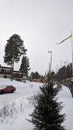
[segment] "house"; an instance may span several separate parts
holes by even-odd
[[[3,66],[0,65],[0,78],[11,78],[11,67],[7,67]],[[24,81],[25,79],[24,73],[23,75],[21,72],[17,71],[13,71],[13,79],[20,81]]]

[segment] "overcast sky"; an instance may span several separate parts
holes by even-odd
[[[53,70],[57,70],[58,68],[59,67],[65,63],[69,63],[72,62],[71,42],[71,39],[68,40],[63,43],[65,44],[58,45],[55,43],[59,42],[71,34],[71,31],[73,31],[73,0],[0,0],[0,49],[0,64],[3,65],[7,65],[3,63],[4,59],[3,60],[4,53],[4,48],[6,44],[6,40],[7,40],[14,34],[19,34],[24,42],[24,46],[28,49],[27,56],[29,59],[31,71],[37,71],[41,74],[43,74],[49,69],[50,55],[48,52],[50,49],[52,52],[53,59],[52,68]],[[20,61],[19,63],[15,64],[15,69],[18,70],[20,65]]]

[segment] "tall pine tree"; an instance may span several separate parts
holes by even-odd
[[[23,73],[27,78],[28,76],[28,71],[30,70],[29,66],[30,68],[29,63],[29,58],[28,60],[27,56],[23,56],[22,59],[22,61],[20,67],[20,72]]]
[[[36,104],[33,112],[31,116],[32,116],[32,120],[31,121],[34,125],[34,130],[65,130],[65,129],[61,124],[63,123],[65,115],[64,114],[60,114],[60,112],[62,108],[62,107],[61,103],[58,103],[56,97],[54,96],[56,96],[58,92],[57,88],[53,88],[53,84],[51,83],[47,83],[49,84],[45,84],[41,89],[41,94],[40,94]]]
[[[26,50],[27,51],[24,46],[23,44],[23,40],[21,38],[18,34],[15,34],[11,36],[7,41],[7,43],[5,47],[5,51],[4,62],[7,63],[7,64],[12,66],[12,72],[11,70],[12,74],[11,72],[11,78],[12,78],[14,67],[14,62],[18,62],[20,59],[21,55],[22,55],[26,54]]]

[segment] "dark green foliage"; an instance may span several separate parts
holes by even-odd
[[[31,72],[31,76],[30,74],[31,78],[32,79],[40,79],[41,76],[40,75],[37,71],[35,72]]]
[[[28,60],[27,56],[23,56],[22,58],[22,62],[20,68],[20,72],[24,74],[26,76],[28,76],[28,71],[30,70],[29,65],[29,58]]]
[[[72,64],[68,64],[66,67],[65,65],[61,67],[58,71],[55,76],[55,80],[60,81],[64,79],[71,78],[72,76]]]
[[[54,97],[56,96],[58,92],[57,88],[53,88],[53,84],[51,83],[47,83],[49,84],[45,84],[41,89],[41,94],[39,96],[33,112],[31,116],[32,116],[32,120],[31,121],[34,125],[34,130],[65,130],[65,129],[61,124],[64,120],[65,115],[64,114],[60,114],[60,112],[62,108],[61,103],[58,103],[56,98]]]
[[[12,59],[14,59],[15,62],[18,62],[20,60],[20,56],[26,53],[26,50],[23,45],[23,41],[20,37],[19,35],[16,34],[12,35],[9,39],[8,41],[7,39],[7,43],[5,47],[5,51],[4,62],[8,64],[9,65],[13,64],[12,63]]]

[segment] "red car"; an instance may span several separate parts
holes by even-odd
[[[1,88],[0,90],[0,94],[7,93],[12,93],[17,89],[15,87],[11,86],[6,86],[5,88]]]

